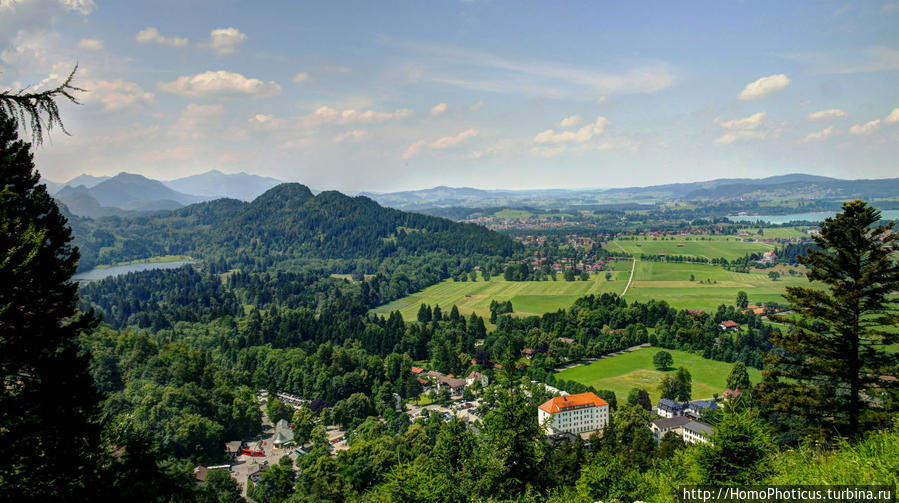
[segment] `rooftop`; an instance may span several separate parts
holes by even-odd
[[[587,392],[577,394],[552,398],[538,407],[540,409],[551,414],[561,412],[570,409],[594,406],[608,406],[607,402],[599,397],[594,392]]]
[[[659,429],[663,430],[673,428],[681,427],[689,423],[694,421],[684,416],[676,416],[669,418],[664,418],[658,419],[653,421],[653,424]]]
[[[689,431],[706,436],[710,436],[714,433],[714,429],[709,425],[705,423],[697,421],[689,421],[684,425],[684,429]]]

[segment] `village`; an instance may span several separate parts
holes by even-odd
[[[224,449],[228,463],[214,466],[198,466],[193,470],[197,483],[203,482],[210,470],[227,470],[240,484],[243,496],[247,497],[248,487],[258,482],[263,472],[286,456],[295,468],[298,458],[309,453],[313,446],[310,442],[299,446],[294,439],[293,425],[284,418],[273,424],[265,414],[265,405],[269,399],[269,390],[259,390],[257,397],[262,413],[262,434],[255,437],[225,442]],[[594,434],[602,435],[612,416],[609,403],[593,392],[586,392],[573,394],[536,381],[530,383],[552,397],[536,408],[535,419],[544,430],[549,443],[581,440],[587,448]],[[424,405],[405,403],[403,407],[410,420],[428,419],[434,415],[445,422],[457,419],[474,431],[480,430],[480,422],[490,409],[480,396],[472,396],[473,392],[481,394],[491,381],[489,376],[479,372],[472,372],[464,379],[414,366],[410,370],[422,386],[422,396],[434,396],[441,392],[449,396],[448,400]],[[685,443],[709,442],[715,428],[702,421],[702,412],[719,408],[716,398],[682,402],[661,398],[651,411],[652,421],[649,426],[654,440],[658,443],[669,433],[679,436]],[[348,449],[347,430],[335,425],[326,425],[329,452],[334,456]],[[286,392],[275,392],[275,398],[297,411],[310,405],[310,400]],[[526,347],[522,352],[524,357],[531,358],[536,351]],[[733,390],[725,390],[725,399],[735,396]]]

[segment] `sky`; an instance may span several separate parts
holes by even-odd
[[[347,2],[0,0],[0,91],[39,90],[55,87],[78,65],[75,78],[80,104],[60,104],[68,136],[57,130],[35,153],[37,168],[49,180],[65,181],[80,174],[111,175],[125,171],[165,181],[214,169],[228,173],[245,172],[300,182],[316,189],[384,192],[445,186],[505,189],[628,187],[729,177],[763,177],[793,172],[855,179],[899,177],[899,0],[845,3],[841,1],[545,2],[476,0]]]

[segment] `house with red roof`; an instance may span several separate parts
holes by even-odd
[[[719,326],[722,330],[727,331],[733,331],[738,329],[739,328],[739,324],[731,320],[724,320]]]
[[[546,426],[548,435],[554,435],[562,433],[580,434],[603,429],[609,423],[609,404],[593,392],[587,392],[571,395],[551,398],[538,407],[538,420],[540,424]]]

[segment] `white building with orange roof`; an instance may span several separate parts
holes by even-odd
[[[571,395],[552,398],[538,407],[538,420],[540,424],[547,426],[547,434],[552,435],[563,433],[579,434],[603,429],[609,422],[609,404],[592,392],[587,392]]]

